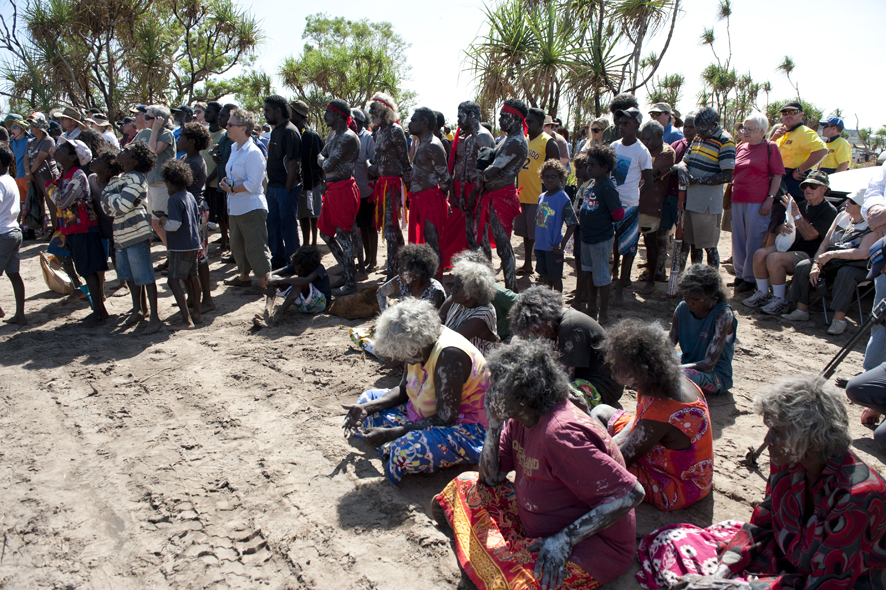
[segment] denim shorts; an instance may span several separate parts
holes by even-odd
[[[150,240],[144,240],[128,247],[116,250],[116,272],[118,279],[125,281],[133,281],[137,287],[155,283],[155,277],[151,255]]]
[[[610,270],[610,257],[613,251],[614,237],[595,244],[590,244],[581,242],[581,266],[583,271],[592,273],[593,281],[595,287],[600,287],[608,285],[612,282]]]

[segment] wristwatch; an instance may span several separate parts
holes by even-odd
[[[797,214],[799,215],[794,216],[794,220],[800,220],[802,218],[802,214]]]

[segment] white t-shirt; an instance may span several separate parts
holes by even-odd
[[[20,196],[17,184],[13,177],[8,174],[4,174],[0,179],[0,233],[4,234],[19,228],[17,221],[18,216],[20,212]]]
[[[119,148],[119,142],[115,134],[109,129],[102,133],[103,138],[116,148]]]
[[[630,146],[623,145],[621,138],[611,144],[617,156],[617,164],[612,173],[612,177],[618,191],[623,208],[638,207],[640,194],[641,170],[652,170],[652,159],[646,147],[638,139]]]

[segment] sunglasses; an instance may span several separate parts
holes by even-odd
[[[786,110],[782,110],[781,113],[783,115],[795,115],[799,113],[800,111],[796,109],[790,109]]]
[[[821,123],[822,128],[826,128],[837,127],[837,125],[827,123],[823,123],[822,125]]]
[[[594,133],[600,133],[604,130],[602,129],[597,128],[593,128],[590,130]]]
[[[663,114],[662,112],[653,112],[655,111],[647,113],[652,117],[657,117]]]

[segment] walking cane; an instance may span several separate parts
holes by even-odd
[[[686,256],[682,249],[683,233],[682,222],[683,224],[684,207],[686,196],[686,185],[680,183],[678,190],[678,216],[676,222],[676,226],[671,268],[666,295],[669,299],[676,297],[677,286],[680,274],[685,270]]]

